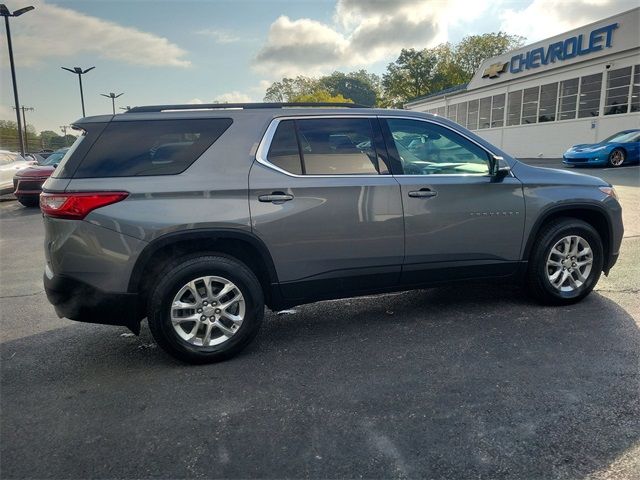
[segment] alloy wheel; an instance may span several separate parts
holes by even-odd
[[[575,235],[570,235],[562,238],[552,247],[548,256],[546,264],[547,277],[552,286],[557,290],[567,293],[573,292],[583,286],[589,277],[592,269],[593,261],[593,251],[589,244],[583,237]]]

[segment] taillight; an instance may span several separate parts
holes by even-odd
[[[79,220],[84,218],[87,214],[96,209],[102,207],[118,202],[126,198],[129,194],[126,192],[89,192],[67,193],[46,193],[44,192],[40,194],[40,207],[44,215],[51,217],[67,219],[74,219]]]

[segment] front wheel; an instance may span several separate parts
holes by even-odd
[[[578,219],[562,218],[552,222],[542,229],[530,256],[527,276],[529,291],[540,303],[560,305],[574,303],[588,295],[597,283],[603,267],[603,250],[602,241],[597,231],[589,224]]]
[[[162,279],[151,292],[148,310],[148,320],[151,332],[159,345],[176,358],[192,363],[206,363],[224,360],[238,353],[251,342],[257,333],[264,315],[264,299],[261,285],[251,270],[244,264],[231,257],[212,255],[185,259],[170,266],[158,277]]]
[[[608,165],[611,167],[617,167],[621,166],[624,162],[626,158],[625,151],[619,148],[615,148],[609,155],[608,160]]]

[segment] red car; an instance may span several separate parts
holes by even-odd
[[[39,205],[39,196],[42,190],[42,185],[54,171],[55,167],[61,160],[68,150],[68,148],[58,150],[47,157],[42,164],[20,170],[16,173],[13,179],[14,190],[14,194],[19,202],[26,207],[35,207]]]

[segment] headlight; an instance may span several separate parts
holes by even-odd
[[[605,186],[599,188],[599,190],[604,193],[608,196],[612,197],[618,200],[618,198],[617,194],[615,190],[612,186],[603,187]]]
[[[604,146],[595,147],[590,149],[591,152],[594,152],[603,150],[607,148],[608,146],[606,145],[602,145]]]

